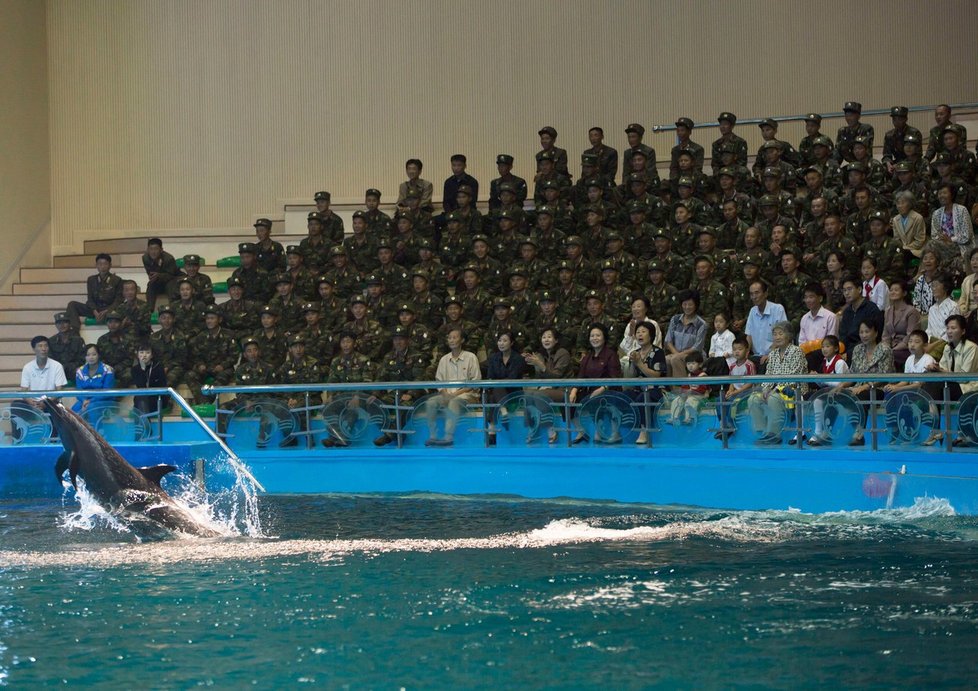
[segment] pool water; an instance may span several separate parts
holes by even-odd
[[[913,509],[814,516],[788,512],[725,512],[643,505],[413,494],[266,496],[258,502],[264,536],[217,539],[136,538],[126,526],[83,513],[73,499],[0,502],[0,685],[93,684],[113,688],[184,688],[202,685],[279,687],[308,683],[342,688],[571,687],[575,688],[856,686],[974,687],[978,654],[978,519],[958,516],[940,500],[920,501]]]

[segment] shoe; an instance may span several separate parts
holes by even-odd
[[[721,440],[723,439],[724,434],[723,430],[718,430],[714,435],[714,439]]]
[[[491,446],[496,446],[497,436],[495,432],[490,432],[488,435],[488,445]]]
[[[573,441],[573,445],[577,445],[589,441],[589,437],[585,434],[582,433],[577,435]]]
[[[433,446],[444,447],[448,447],[453,446],[453,439],[437,439],[431,440]]]
[[[340,448],[349,446],[349,443],[338,439],[330,438],[320,440],[323,447],[330,448]]]
[[[921,444],[927,446],[932,446],[938,442],[943,438],[943,433],[939,432],[932,432],[930,436]]]
[[[847,446],[856,447],[863,446],[865,445],[865,441],[864,437],[860,436],[854,436],[850,441]]]
[[[388,444],[393,441],[393,438],[386,434],[383,434],[372,441],[375,446],[382,447]]]
[[[548,443],[553,444],[557,443],[558,439],[558,434],[555,430],[551,429],[548,435]]]
[[[825,442],[821,440],[818,436],[812,436],[806,441],[807,445],[813,447],[817,447],[824,446]]]
[[[964,437],[960,436],[954,439],[952,443],[952,447],[962,447],[971,446],[971,442]]]
[[[636,439],[635,442],[636,445],[647,445],[648,441],[648,436],[646,432],[641,432]]]
[[[780,436],[768,435],[764,435],[757,440],[757,443],[763,445],[779,445],[783,442]]]

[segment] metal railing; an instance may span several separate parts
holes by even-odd
[[[786,432],[798,449],[806,448],[806,430],[811,430],[813,398],[804,394],[802,385],[824,386],[826,381],[871,385],[866,400],[859,400],[844,391],[831,394],[835,397],[822,403],[839,416],[839,406],[850,419],[861,418],[849,431],[864,434],[870,448],[877,451],[883,443],[919,444],[921,431],[941,432],[943,448],[950,453],[955,447],[952,421],[964,405],[975,413],[967,417],[968,428],[962,431],[960,419],[956,436],[969,446],[978,444],[978,392],[966,394],[956,401],[950,384],[975,383],[978,377],[970,374],[913,375],[901,374],[874,374],[870,375],[808,375],[789,377],[766,375],[746,377],[723,376],[688,378],[483,380],[458,382],[374,382],[370,383],[205,387],[205,394],[221,397],[236,393],[269,400],[289,393],[300,394],[302,401],[291,414],[303,417],[301,429],[294,437],[305,438],[307,448],[313,448],[316,435],[339,437],[343,447],[351,444],[326,423],[316,429],[317,413],[324,410],[323,395],[335,403],[345,395],[355,400],[358,408],[370,395],[406,391],[466,388],[478,391],[479,402],[472,410],[481,420],[472,431],[482,434],[486,446],[495,435],[494,421],[504,404],[490,399],[489,392],[494,389],[512,389],[515,397],[541,389],[561,389],[560,400],[552,401],[556,431],[566,434],[566,446],[572,446],[571,432],[582,434],[587,425],[580,426],[585,400],[571,401],[570,390],[609,387],[619,398],[607,393],[587,400],[616,404],[619,419],[628,415],[622,406],[632,409],[634,421],[625,432],[640,437],[648,447],[657,443],[656,435],[665,432],[662,423],[662,408],[671,406],[678,396],[669,389],[694,384],[717,388],[715,397],[707,399],[716,415],[717,425],[700,431],[714,432],[723,449],[731,448],[731,439],[739,432],[745,418],[743,407],[760,406],[755,395],[727,399],[725,388],[731,384],[752,384],[754,395],[765,385],[782,387],[780,395],[788,411],[778,433],[778,443]],[[901,382],[940,383],[942,395],[935,399],[917,389],[902,398],[913,398],[910,414],[917,423],[880,426],[879,407],[890,399],[882,389],[886,384]],[[417,430],[406,426],[406,415],[421,415],[430,395],[403,406],[394,395],[394,402],[381,404],[388,418],[378,431],[392,436],[400,448]],[[620,391],[632,391],[632,400],[623,404]],[[218,416],[237,412],[218,406]],[[523,401],[524,411],[528,418],[529,401]],[[820,394],[827,397],[831,393],[823,387]],[[695,444],[703,447],[701,437]],[[667,392],[661,400],[658,392]],[[882,419],[889,424],[888,413]],[[748,435],[738,435],[738,442]]]
[[[778,122],[803,121],[807,116],[807,114],[738,119],[737,124],[742,125],[757,124],[767,119],[772,119]],[[863,109],[861,113],[863,117],[890,114],[890,107],[885,108]],[[978,109],[978,102],[967,102],[969,103],[949,104],[952,111],[961,110]],[[653,125],[650,131],[657,133],[677,130],[675,123],[671,124]],[[933,111],[938,105],[919,105],[907,107],[909,112],[916,112]],[[715,121],[696,122],[695,129],[700,129],[718,127],[719,123]],[[841,111],[818,114],[824,119],[832,119],[844,117],[845,113]]]

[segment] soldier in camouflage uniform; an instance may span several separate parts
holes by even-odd
[[[847,125],[839,128],[836,139],[835,158],[836,162],[840,164],[844,161],[851,162],[855,160],[852,148],[856,138],[860,136],[866,137],[868,147],[871,151],[873,147],[874,129],[871,125],[865,124],[860,122],[862,106],[859,102],[845,102],[843,109]]]
[[[478,267],[480,278],[486,290],[492,294],[497,294],[502,291],[503,267],[499,261],[490,255],[490,242],[487,236],[479,234],[472,238],[472,255],[469,264]]]
[[[545,290],[539,293],[537,300],[537,316],[526,326],[527,332],[527,342],[523,346],[523,352],[534,352],[543,332],[548,329],[553,329],[557,335],[558,344],[569,351],[574,348],[575,328],[575,320],[571,320],[562,316],[558,309],[557,296],[555,291]]]
[[[167,288],[167,293],[171,303],[180,300],[179,289],[180,283],[187,280],[194,286],[195,296],[205,304],[213,304],[214,300],[212,279],[207,275],[200,272],[201,258],[195,254],[188,254],[183,257],[184,266],[183,267],[185,274],[177,277],[170,281]]]
[[[312,272],[322,272],[329,268],[329,253],[333,246],[328,242],[323,233],[323,224],[319,212],[310,212],[307,216],[307,237],[301,240],[299,246],[305,255],[305,262]]]
[[[566,238],[564,245],[565,256],[574,273],[575,281],[585,288],[593,287],[599,282],[598,270],[584,255],[583,251],[585,244],[581,236],[573,235]]]
[[[399,325],[392,329],[391,337],[392,347],[378,362],[376,382],[395,382],[420,381],[426,378],[428,365],[423,355],[412,349],[406,329]],[[374,394],[387,405],[412,406],[424,395],[424,390],[407,390],[401,389],[396,391],[378,392]],[[388,411],[388,419],[385,425],[387,429],[405,429],[410,410]],[[384,446],[397,439],[397,434],[385,432],[373,441],[376,446]]]
[[[534,295],[528,290],[529,274],[523,264],[514,264],[509,272],[509,290],[506,296],[512,307],[512,316],[515,321],[524,325],[530,321],[535,315],[536,304]]]
[[[122,330],[123,315],[113,309],[108,314],[105,321],[109,331],[98,338],[97,343],[101,361],[112,368],[115,372],[115,388],[128,388],[131,384],[131,369],[135,360],[135,341]]]
[[[320,321],[326,328],[337,329],[347,320],[347,305],[336,296],[332,280],[327,276],[318,276],[317,281],[317,286],[319,306],[321,317]]]
[[[887,172],[892,174],[894,165],[907,157],[904,151],[904,142],[907,135],[921,136],[921,131],[907,124],[909,109],[904,106],[893,106],[890,111],[890,116],[894,127],[884,135],[882,162],[887,167]]]
[[[647,159],[648,165],[654,170],[656,167],[656,154],[654,149],[642,143],[645,131],[645,129],[641,124],[635,123],[631,123],[625,129],[628,145],[622,152],[622,168],[623,176],[632,171],[632,158],[636,153],[640,153],[643,157]]]
[[[274,307],[266,305],[259,310],[259,318],[261,326],[252,336],[258,343],[261,349],[263,359],[274,368],[278,368],[285,360],[287,353],[286,336],[278,327],[278,314]]]
[[[56,334],[49,338],[49,358],[58,362],[63,366],[69,385],[71,385],[77,369],[85,363],[85,343],[77,333],[72,330],[68,315],[64,312],[60,312],[54,315],[54,322],[57,330]]]
[[[259,326],[258,311],[261,307],[258,303],[243,298],[244,289],[240,279],[231,277],[228,281],[228,288],[230,299],[218,306],[222,316],[222,323],[225,329],[237,340],[253,333]]]
[[[384,283],[377,275],[371,274],[366,279],[366,297],[369,317],[377,321],[386,329],[392,328],[396,322],[395,304],[385,293]]]
[[[686,259],[672,250],[673,243],[670,231],[664,228],[658,228],[653,235],[655,254],[651,259],[658,261],[664,272],[666,283],[675,286],[681,290],[687,288],[691,268]]]
[[[216,307],[208,307],[205,312],[205,320],[206,330],[194,337],[190,344],[190,360],[193,364],[186,373],[186,383],[196,404],[205,402],[201,388],[208,378],[212,379],[215,385],[223,386],[231,382],[235,365],[239,357],[239,351],[237,343],[231,334],[221,326],[221,311]]]
[[[599,290],[591,290],[586,293],[585,300],[585,308],[586,314],[583,320],[578,323],[575,344],[575,351],[571,354],[576,357],[575,363],[579,363],[586,353],[590,350],[589,337],[591,325],[596,323],[603,324],[608,330],[608,336],[607,343],[612,346],[620,342],[622,335],[622,324],[615,318],[605,313],[604,296]]]
[[[692,178],[682,175],[677,182],[677,191],[676,198],[672,205],[674,218],[676,208],[683,205],[689,213],[689,221],[696,225],[708,225],[714,222],[711,208],[700,198],[694,196],[696,184]]]
[[[335,354],[335,331],[322,323],[318,303],[307,302],[302,305],[302,310],[304,321],[302,328],[296,332],[304,335],[306,346],[306,353],[321,363],[328,363]]]
[[[551,126],[544,126],[538,133],[542,149],[535,155],[537,163],[537,168],[538,172],[542,169],[541,162],[544,158],[553,162],[553,169],[566,176],[569,176],[568,165],[568,159],[566,150],[555,146],[555,141],[557,137],[557,131]]]
[[[457,290],[456,294],[462,301],[465,315],[481,328],[487,325],[491,316],[492,295],[481,284],[481,270],[477,264],[468,264],[461,273],[462,281],[461,290]]]
[[[302,308],[303,301],[295,295],[289,273],[280,273],[275,278],[276,295],[268,302],[270,306],[274,307],[279,316],[279,324],[286,334],[292,333],[300,329],[303,323]]]
[[[96,258],[96,264],[97,274],[88,277],[86,283],[87,299],[85,303],[74,301],[69,302],[66,311],[72,330],[78,333],[81,325],[80,316],[93,317],[99,322],[104,322],[109,311],[114,308],[121,298],[121,280],[118,275],[111,273],[112,263],[111,256],[105,253],[100,253]]]
[[[275,369],[262,359],[262,355],[259,342],[251,337],[245,337],[240,343],[242,354],[241,363],[234,369],[233,382],[235,386],[261,386],[275,383]],[[221,404],[220,408],[225,412],[218,415],[218,433],[226,433],[229,417],[236,411],[243,408],[250,408],[255,401],[264,397],[260,394],[248,393],[236,393],[234,400]]]
[[[430,291],[431,278],[429,273],[423,269],[417,269],[412,272],[412,284],[413,292],[409,302],[413,304],[418,321],[429,329],[434,330],[440,325],[442,318],[442,300]]]
[[[864,164],[867,169],[866,183],[870,186],[880,191],[885,191],[889,185],[890,176],[888,171],[884,164],[872,157],[872,151],[869,147],[870,141],[866,136],[858,136],[853,141],[853,156],[855,160]]]
[[[665,266],[659,259],[654,258],[649,261],[647,268],[649,283],[646,287],[644,293],[650,304],[650,311],[649,316],[661,324],[666,323],[677,310],[678,306],[676,296],[678,292],[677,288],[666,282]]]
[[[576,279],[575,265],[570,261],[565,259],[558,262],[556,266],[556,285],[552,291],[558,303],[557,313],[560,319],[565,322],[575,326],[582,316],[584,311],[585,296],[587,292],[587,287]],[[564,334],[570,336],[575,334]]]
[[[271,273],[276,273],[285,269],[285,251],[282,245],[269,237],[273,222],[266,218],[260,218],[254,224],[256,235],[256,259],[258,266]]]
[[[331,362],[327,383],[340,384],[371,382],[375,375],[375,367],[371,359],[356,350],[357,338],[356,334],[349,332],[343,332],[339,338],[339,353]],[[325,425],[330,436],[321,441],[322,445],[327,448],[350,446],[348,440],[344,437],[340,427],[332,425],[328,420]],[[355,408],[364,395],[358,392],[353,392],[351,400],[340,414],[341,417],[355,415]],[[349,395],[348,391],[338,395]],[[331,398],[337,395],[331,393]]]
[[[712,169],[715,176],[721,166],[722,168],[720,149],[725,143],[734,147],[735,160],[737,165],[746,166],[748,161],[748,152],[747,141],[732,132],[737,120],[735,115],[729,112],[723,112],[718,117],[719,128],[721,136],[712,143]]]
[[[812,150],[815,139],[823,135],[820,131],[822,116],[816,113],[810,113],[804,118],[806,135],[799,144],[798,151],[801,161],[801,166],[808,166],[813,164],[815,160]]]
[[[797,331],[800,321],[806,310],[804,302],[804,291],[806,286],[812,282],[812,277],[800,271],[800,255],[793,248],[785,248],[781,254],[781,266],[783,274],[775,279],[774,285],[775,295],[778,301],[784,308],[787,316]]]
[[[913,195],[915,200],[914,209],[925,218],[929,217],[930,210],[928,196],[927,178],[918,178],[913,163],[909,159],[895,163],[894,170],[895,178],[893,192],[894,200],[900,192],[906,191]],[[893,208],[893,216],[898,212]]]
[[[528,288],[533,292],[550,286],[552,279],[552,267],[538,256],[539,248],[536,238],[532,235],[521,240],[519,248],[520,258],[520,263],[526,271],[528,280]]]
[[[604,133],[602,127],[593,127],[588,130],[588,137],[591,147],[585,150],[582,154],[597,157],[597,172],[609,181],[614,182],[617,173],[618,165],[618,151],[604,144]]]
[[[449,283],[449,272],[435,255],[435,243],[424,238],[419,244],[419,253],[420,259],[418,263],[412,267],[412,271],[424,270],[429,278],[429,288],[436,296],[441,296],[446,293]]]
[[[630,291],[635,291],[640,289],[643,277],[643,267],[635,257],[624,250],[624,239],[621,233],[613,230],[607,234],[605,248],[605,260],[613,261],[618,271],[620,283]]]
[[[874,210],[870,190],[864,186],[853,191],[854,211],[846,218],[846,234],[858,244],[863,242],[869,237],[869,224],[870,216]]]
[[[712,278],[727,288],[734,277],[734,268],[729,252],[717,248],[716,230],[708,225],[699,230],[696,240],[696,256],[708,256],[713,264]],[[694,261],[694,270],[691,282],[697,280]]]
[[[688,257],[692,254],[697,236],[701,226],[692,222],[692,211],[689,204],[683,200],[674,204],[674,222],[671,229],[671,236],[673,240],[672,246],[681,257]]]
[[[754,254],[748,253],[740,260],[741,275],[731,286],[731,330],[742,332],[745,326],[750,311],[753,306],[753,302],[750,296],[749,287],[753,282],[761,278],[759,261]]]
[[[324,238],[331,247],[341,243],[344,238],[344,224],[341,218],[332,212],[330,208],[331,196],[329,192],[321,191],[314,194],[314,199],[321,221],[323,234]]]
[[[743,245],[743,238],[749,224],[740,217],[740,202],[735,199],[729,199],[724,201],[720,208],[721,218],[721,224],[715,229],[716,241],[717,246],[729,254],[733,254],[734,250]]]
[[[365,205],[367,208],[365,212],[365,216],[368,234],[372,237],[379,237],[389,235],[393,229],[393,222],[390,216],[379,210],[379,207],[381,195],[380,191],[374,188],[368,188],[365,193]]]
[[[539,205],[544,204],[545,198],[542,192],[542,184],[546,181],[551,180],[556,182],[561,192],[561,197],[570,193],[571,181],[569,175],[560,171],[556,166],[555,156],[550,152],[541,152],[537,155],[538,165],[538,172],[535,178],[534,194],[533,197],[536,204]]]
[[[823,177],[823,185],[839,194],[843,187],[843,178],[841,169],[836,161],[832,159],[833,149],[831,140],[823,134],[813,139],[812,150],[813,161],[810,165],[819,169]]]
[[[316,384],[322,381],[324,373],[315,359],[305,354],[305,342],[302,334],[293,334],[288,341],[288,353],[284,362],[277,370],[275,376],[275,383],[285,385]],[[286,405],[292,409],[297,428],[302,432],[306,431],[307,411],[297,410],[306,406],[306,397],[301,390],[284,394]],[[317,407],[321,402],[321,397],[317,394],[310,394],[309,407]]]
[[[877,274],[889,285],[897,281],[906,281],[907,275],[906,257],[909,253],[904,252],[901,242],[887,234],[890,227],[890,217],[885,211],[875,210],[869,214],[869,230],[867,240],[859,247],[861,257],[871,257],[874,261],[877,268]]]
[[[949,105],[942,104],[935,108],[934,118],[936,125],[929,130],[928,145],[925,157],[927,161],[932,161],[938,153],[946,150],[945,144],[943,138],[944,132],[951,123],[950,119],[952,111]],[[962,141],[967,141],[967,131],[962,127]]]
[[[714,265],[712,256],[704,254],[696,255],[694,262],[695,282],[691,285],[700,294],[700,306],[699,313],[707,323],[708,334],[712,335],[713,327],[713,320],[716,314],[720,313],[729,314],[730,308],[728,288],[714,278]]]
[[[169,387],[176,389],[185,380],[189,343],[184,334],[175,328],[175,314],[172,306],[168,305],[159,308],[159,321],[162,328],[150,335],[150,343],[153,349],[153,359],[163,366]]]
[[[446,277],[449,282],[456,282],[459,278],[460,271],[467,261],[470,253],[471,239],[463,229],[460,215],[458,211],[453,211],[446,214],[446,231],[442,235],[437,254],[441,263],[446,269]]]
[[[124,280],[121,285],[122,300],[116,305],[115,310],[123,316],[122,331],[135,342],[146,338],[150,332],[151,311],[147,302],[138,299],[138,286],[134,280]]]
[[[378,267],[377,252],[377,241],[380,237],[374,234],[368,235],[367,212],[359,210],[353,213],[352,224],[353,234],[343,240],[343,245],[349,258],[358,272],[364,275],[370,273]]]
[[[409,275],[403,266],[395,262],[392,243],[388,238],[382,238],[378,243],[378,258],[379,264],[373,274],[384,282],[385,293],[392,301],[396,302],[405,299],[411,295],[411,284]]]
[[[343,324],[342,329],[354,333],[358,339],[357,350],[372,359],[379,357],[380,351],[383,346],[383,329],[377,321],[368,317],[368,312],[366,300],[362,295],[354,295],[350,300],[350,318]]]
[[[788,142],[777,139],[778,122],[769,117],[758,124],[764,141],[759,149],[752,168],[754,175],[758,177],[763,168],[770,164],[771,157],[776,150],[778,154],[778,159],[793,167],[798,165],[800,156]]]
[[[522,213],[517,214],[511,209],[503,209],[497,212],[496,218],[497,228],[495,234],[490,240],[491,255],[505,266],[515,261],[519,255],[519,245],[524,236],[516,233],[519,226],[518,218],[522,217]]]
[[[323,273],[332,279],[337,297],[343,300],[348,299],[353,295],[362,291],[361,276],[354,267],[350,265],[346,250],[342,245],[337,245],[330,251],[331,256],[332,268]]]
[[[678,157],[681,152],[688,151],[693,155],[694,170],[702,171],[704,159],[704,151],[703,147],[690,139],[691,132],[695,126],[691,118],[683,117],[677,120],[675,124],[678,143],[671,149],[670,180],[675,181],[680,177]]]
[[[500,334],[508,332],[512,334],[514,342],[514,348],[518,350],[528,343],[526,326],[513,318],[512,303],[506,298],[496,298],[493,303],[493,316],[484,333],[484,341],[487,360],[490,355],[498,350],[497,344]]]
[[[309,268],[304,265],[304,254],[298,246],[290,245],[287,250],[287,268],[286,272],[292,280],[293,292],[299,300],[310,301],[317,299],[316,275]]]
[[[528,189],[526,180],[512,174],[514,159],[510,154],[499,154],[496,158],[497,170],[500,176],[490,181],[489,210],[496,210],[502,206],[500,195],[500,186],[505,183],[511,186],[514,192],[515,202],[521,206],[528,196]]]
[[[566,238],[566,234],[555,226],[556,212],[549,204],[536,208],[536,225],[531,234],[537,244],[539,255],[546,258],[557,257],[563,252],[563,243]]]
[[[469,237],[482,232],[485,222],[481,213],[475,206],[472,188],[467,185],[461,185],[456,194],[456,199],[459,206],[455,210],[462,229],[463,233]]]
[[[190,340],[204,329],[204,313],[207,306],[195,298],[193,283],[185,281],[180,284],[179,293],[179,301],[170,304],[174,308],[175,318],[175,328],[182,333]]]
[[[244,298],[264,304],[271,298],[274,288],[269,283],[267,272],[258,266],[256,258],[257,249],[254,243],[240,243],[238,247],[241,265],[233,271],[232,276],[240,279],[244,286]]]
[[[446,339],[449,332],[454,329],[460,329],[466,334],[466,348],[474,353],[478,353],[483,344],[482,328],[474,322],[468,319],[464,313],[464,305],[459,295],[455,295],[445,298],[444,307],[445,319],[434,335],[433,339],[435,351],[435,357],[429,360],[433,363],[442,355],[449,352]],[[404,329],[403,334],[408,335],[408,331]],[[426,360],[425,367],[429,364]]]
[[[417,320],[417,313],[415,307],[408,301],[398,306],[397,317],[399,326],[403,327],[405,333],[411,344],[412,349],[424,356],[426,367],[431,367],[433,360],[433,356],[436,346],[436,332]]]
[[[605,259],[600,264],[601,283],[596,290],[601,294],[605,310],[608,315],[617,320],[627,319],[632,301],[632,292],[620,283],[620,274],[618,265],[614,259]]]
[[[844,234],[842,219],[838,214],[830,212],[826,217],[824,228],[826,238],[816,249],[817,259],[814,267],[808,267],[815,272],[814,276],[820,280],[824,280],[829,276],[825,266],[825,262],[829,254],[834,252],[845,259],[845,273],[855,273],[858,266],[859,258],[858,248],[854,240]]]
[[[589,182],[597,182],[602,192],[602,198],[606,201],[611,201],[616,192],[613,182],[602,175],[598,169],[598,157],[593,154],[584,153],[581,158],[582,175],[567,192],[568,199],[575,206],[582,206],[588,204],[587,194]],[[547,180],[542,188],[544,196],[544,204],[557,206],[560,195],[560,189],[556,182]],[[553,190],[557,193],[550,195],[546,194],[548,190]]]

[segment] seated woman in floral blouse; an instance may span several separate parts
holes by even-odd
[[[807,386],[803,384],[797,387],[789,383],[777,384],[769,383],[755,388],[755,392],[750,396],[749,407],[754,429],[763,429],[764,433],[758,440],[759,444],[777,445],[782,443],[781,433],[788,415],[794,409],[795,389],[800,388],[801,395],[806,392]],[[769,353],[766,374],[789,377],[808,374],[806,357],[800,347],[791,343],[795,333],[790,322],[783,321],[775,324],[772,328],[772,347]]]
[[[853,350],[850,360],[850,374],[894,373],[893,351],[881,342],[877,324],[872,320],[867,319],[859,323],[859,335],[860,341]],[[864,433],[868,412],[871,390],[874,384],[868,383],[857,384],[841,383],[834,388],[838,389],[846,388],[859,399],[866,402],[862,409],[862,422],[849,444],[851,446],[861,446],[865,444]],[[883,397],[882,387],[877,387],[877,400],[882,401]]]

